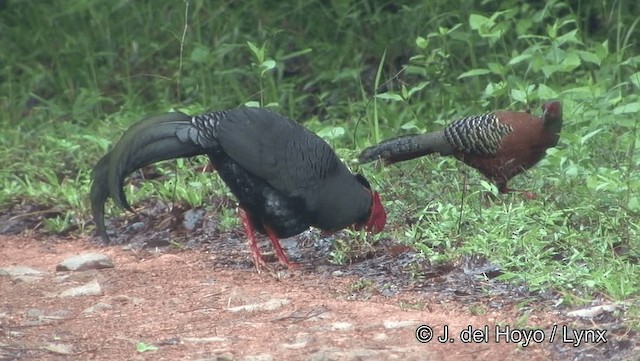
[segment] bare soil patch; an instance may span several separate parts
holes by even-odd
[[[22,280],[0,275],[0,360],[70,359],[127,360],[477,360],[502,359],[525,360],[633,360],[640,356],[636,333],[625,328],[621,320],[608,313],[588,321],[565,317],[567,310],[555,304],[556,294],[531,294],[524,287],[512,287],[491,279],[491,265],[481,259],[470,258],[450,267],[431,268],[423,264],[420,277],[415,277],[416,257],[411,251],[390,241],[379,244],[348,265],[340,266],[329,263],[326,258],[333,239],[310,232],[282,243],[293,260],[304,264],[302,270],[290,271],[275,267],[274,271],[257,274],[252,266],[242,233],[237,230],[221,233],[216,230],[216,218],[196,218],[195,227],[185,230],[184,222],[190,215],[181,214],[178,218],[166,222],[166,231],[152,231],[163,227],[141,227],[137,215],[116,226],[119,231],[118,245],[105,246],[88,239],[62,239],[49,236],[0,236],[0,267],[27,266],[45,272],[38,280]],[[110,256],[115,268],[74,272],[56,272],[56,265],[68,257],[88,252],[97,252]],[[562,341],[562,326],[573,339],[572,330],[606,330],[606,342],[583,342],[578,348]],[[496,342],[496,326],[513,330],[538,329],[536,335],[545,337],[543,342],[508,342],[504,336]],[[61,291],[96,280],[103,292],[97,296],[60,297]],[[427,344],[416,340],[416,329],[422,325],[432,326],[436,338]],[[460,332],[469,328],[489,331],[474,342],[463,343]],[[451,342],[437,342],[444,326],[448,327]],[[554,342],[548,341],[554,325],[559,327]],[[140,352],[135,346],[155,346],[155,350]]]

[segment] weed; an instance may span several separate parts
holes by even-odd
[[[566,119],[559,144],[536,167],[512,180],[513,187],[534,190],[540,198],[526,202],[517,195],[499,195],[488,205],[483,202],[483,193],[497,191],[476,172],[453,159],[431,156],[385,168],[353,165],[380,190],[389,214],[387,232],[371,239],[352,232],[337,240],[330,259],[339,265],[369,251],[382,236],[414,247],[430,266],[446,263],[465,255],[484,255],[503,270],[501,280],[525,284],[534,291],[556,290],[565,304],[583,303],[599,295],[629,303],[628,315],[637,321],[640,271],[640,147],[638,143],[640,96],[639,20],[634,2],[584,3],[577,9],[565,2],[524,3],[513,0],[466,5],[459,1],[436,1],[390,6],[375,1],[279,3],[254,1],[211,4],[200,1],[121,2],[117,4],[80,0],[69,2],[10,2],[0,13],[2,64],[0,75],[0,208],[5,209],[25,201],[56,209],[56,215],[43,221],[47,232],[91,232],[88,199],[91,167],[126,128],[146,114],[178,108],[191,114],[245,104],[266,106],[302,122],[329,142],[349,165],[360,148],[393,136],[439,129],[456,117],[498,109],[536,109],[541,99],[561,98]],[[215,197],[228,197],[228,190],[216,175],[204,171],[207,160],[203,157],[153,165],[154,179],[140,182],[140,172],[129,180],[124,190],[132,205],[151,196],[200,207]],[[220,208],[221,230],[238,227],[232,209]],[[119,212],[108,203],[107,215]]]
[[[158,350],[158,347],[151,344],[147,344],[147,343],[141,341],[141,342],[136,343],[136,351],[140,353],[142,353],[150,351],[154,351]]]

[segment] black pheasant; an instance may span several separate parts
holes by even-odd
[[[501,193],[516,191],[508,188],[506,183],[514,176],[530,168],[541,160],[547,149],[557,145],[563,122],[561,102],[557,101],[549,101],[542,104],[543,117],[537,117],[525,112],[496,112],[466,117],[455,121],[442,130],[423,134],[404,136],[384,141],[363,151],[359,156],[359,162],[364,163],[379,159],[388,164],[412,159],[437,152],[443,155],[451,155],[479,171],[496,185]],[[530,192],[522,191],[527,198],[536,197]]]
[[[279,261],[289,267],[293,266],[280,246],[279,239],[297,235],[312,226],[327,231],[336,231],[352,225],[357,229],[363,228],[372,232],[381,232],[386,222],[386,214],[377,192],[372,191],[370,185],[363,176],[351,173],[325,141],[298,124],[280,115],[263,109],[243,107],[236,109],[193,116],[178,112],[164,114],[147,118],[131,126],[109,153],[102,157],[93,169],[93,181],[90,195],[93,215],[98,234],[108,241],[104,220],[104,204],[110,196],[119,207],[132,211],[123,193],[123,181],[128,174],[146,165],[164,160],[206,154],[213,166],[238,200],[242,219],[255,265],[258,269],[265,263],[256,243],[254,229],[268,235]]]

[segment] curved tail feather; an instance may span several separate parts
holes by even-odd
[[[90,194],[92,213],[96,226],[97,233],[104,239],[108,240],[104,222],[104,204],[110,196],[118,206],[127,210],[133,211],[126,199],[123,189],[124,179],[132,172],[146,165],[165,160],[193,156],[205,153],[209,151],[191,137],[180,136],[186,129],[188,135],[192,131],[191,116],[178,112],[173,112],[149,117],[131,126],[123,135],[111,151],[101,158],[93,169],[93,181]]]
[[[450,154],[453,150],[444,137],[443,132],[434,132],[430,133],[403,136],[383,141],[383,142],[365,149],[358,157],[359,163],[367,163],[375,160],[380,159],[386,164],[390,164],[402,161],[413,159],[436,152],[446,155]]]

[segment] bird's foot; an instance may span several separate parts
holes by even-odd
[[[300,263],[291,262],[285,253],[280,244],[279,239],[273,230],[269,227],[265,227],[268,236],[272,244],[273,248],[280,263],[288,268],[293,269],[297,269],[301,267]]]
[[[274,269],[266,261],[256,245],[255,250],[251,242],[250,244],[252,259],[257,272],[260,273],[264,269],[274,273]],[[274,245],[275,253],[280,263],[289,269],[299,269],[301,266],[301,264],[290,261],[284,252],[280,247]]]
[[[253,263],[257,273],[262,273],[260,272],[264,269],[270,269],[259,250],[258,249],[256,245],[255,250],[252,244],[250,244],[251,252]]]
[[[280,257],[278,254],[278,252],[276,252],[276,254],[278,257],[279,262],[289,269],[299,269],[301,268],[301,264],[299,263],[289,261],[288,257],[283,253]]]
[[[537,195],[529,191],[525,190],[515,190],[511,189],[507,192],[516,193],[521,193],[523,197],[526,200],[533,200],[537,198]]]
[[[263,257],[258,247],[253,226],[246,212],[240,207],[239,215],[243,223],[248,240],[250,250],[255,267],[257,272],[260,273],[263,268],[270,269]],[[288,268],[293,269],[300,268],[300,264],[294,263],[289,261],[280,244],[278,237],[270,227],[266,226],[265,227],[266,232],[272,244],[277,257],[281,264],[282,264]]]
[[[526,200],[532,200],[537,199],[537,195],[529,191],[525,190],[519,190],[507,188],[506,186],[503,186],[499,188],[500,193],[521,193]]]

